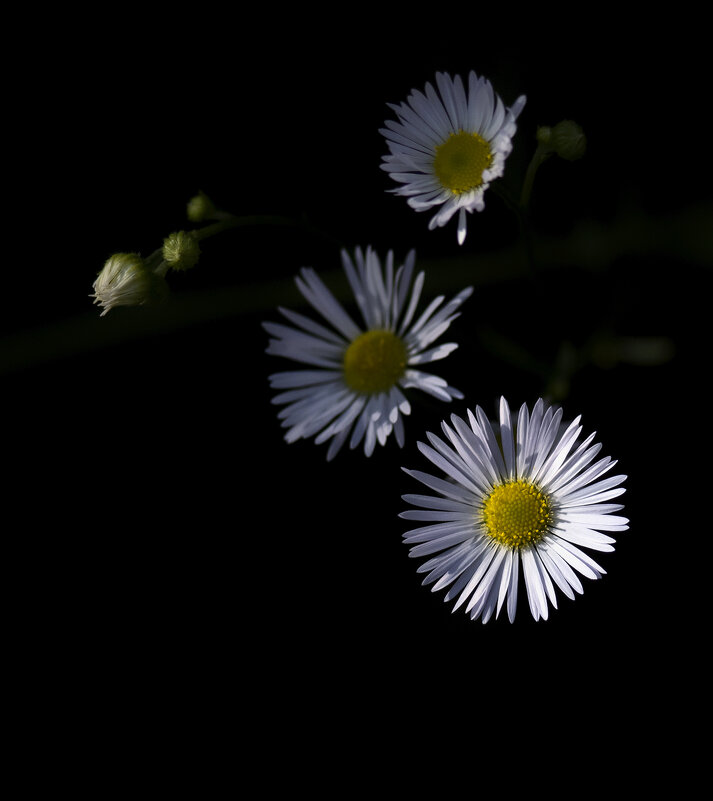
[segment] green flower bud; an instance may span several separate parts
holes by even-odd
[[[570,161],[576,160],[584,156],[586,149],[586,138],[582,129],[577,123],[570,120],[563,120],[553,127],[548,143],[552,150],[563,159]]]
[[[536,139],[539,144],[545,146],[549,145],[550,143],[552,132],[552,128],[548,126],[538,126],[536,133]]]
[[[198,223],[207,220],[215,219],[217,215],[217,211],[211,200],[202,192],[200,192],[190,199],[187,205],[187,217],[192,222]]]
[[[200,249],[198,240],[192,232],[179,231],[171,234],[164,239],[162,255],[164,260],[169,267],[177,271],[184,271],[189,269],[196,265],[200,256]]]
[[[102,317],[113,307],[125,305],[129,306],[142,305],[150,301],[155,293],[155,276],[147,270],[143,261],[138,254],[117,253],[111,256],[106,262],[93,285],[94,293],[94,303],[99,305],[103,308]]]

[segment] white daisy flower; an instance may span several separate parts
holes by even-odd
[[[608,457],[593,462],[602,445],[593,443],[594,432],[574,448],[582,429],[579,416],[567,426],[562,424],[562,410],[538,400],[530,414],[523,404],[515,421],[504,398],[500,399],[499,426],[493,427],[480,407],[468,412],[468,423],[453,414],[450,425],[442,424],[447,441],[428,433],[430,445],[419,443],[419,450],[446,475],[440,478],[414,469],[405,471],[439,495],[403,495],[405,502],[422,508],[402,512],[401,517],[427,524],[404,533],[412,558],[435,554],[417,570],[428,574],[423,583],[434,591],[450,586],[444,600],[455,600],[454,610],[463,605],[473,620],[480,617],[485,624],[495,611],[496,617],[505,601],[511,623],[515,617],[521,565],[530,609],[535,620],[548,617],[548,601],[556,608],[555,584],[570,599],[583,590],[578,574],[594,580],[606,572],[581,548],[612,552],[614,540],[608,533],[627,530],[628,519],[614,514],[624,506],[608,502],[623,493],[624,474],[601,478],[617,463]]]
[[[392,251],[388,252],[383,270],[378,256],[369,246],[365,253],[356,248],[354,261],[342,250],[343,266],[363,320],[363,326],[357,325],[312,269],[303,268],[295,282],[306,299],[328,324],[330,328],[301,314],[281,308],[280,312],[296,327],[273,323],[263,323],[271,338],[266,352],[310,365],[310,369],[280,372],[270,376],[270,386],[283,391],[272,399],[274,404],[287,404],[279,413],[288,443],[313,436],[317,444],[331,440],[326,459],[332,460],[348,437],[351,449],[363,442],[365,455],[371,456],[377,442],[383,446],[393,431],[400,446],[404,443],[403,415],[410,414],[410,405],[403,390],[417,388],[445,402],[464,396],[440,377],[421,371],[421,366],[445,357],[458,347],[456,343],[433,345],[459,314],[458,309],[472,291],[471,286],[443,305],[444,296],[437,297],[415,318],[425,276],[422,271],[414,278],[415,253],[411,250],[403,264],[395,271]]]
[[[520,96],[508,110],[488,80],[471,71],[468,77],[467,91],[461,76],[452,78],[446,73],[436,73],[437,92],[430,83],[426,83],[425,94],[415,89],[401,105],[388,104],[400,121],[386,121],[386,128],[380,130],[386,139],[391,154],[382,157],[381,167],[403,186],[392,191],[408,198],[408,204],[417,211],[440,207],[429,223],[429,229],[443,226],[458,212],[457,238],[461,245],[466,237],[466,212],[482,211],[484,207],[484,194],[490,183],[503,174],[505,161],[512,149],[512,139],[516,130],[516,120],[526,102],[526,96]]]

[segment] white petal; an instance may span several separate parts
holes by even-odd
[[[465,208],[461,208],[459,212],[457,228],[457,240],[459,245],[463,244],[465,240],[467,232],[467,225],[466,212]]]
[[[517,605],[519,573],[519,552],[514,550],[512,557],[512,566],[510,574],[510,586],[508,592],[507,607],[508,617],[511,623],[515,620]]]
[[[414,494],[406,494],[401,496],[405,502],[423,507],[429,509],[458,512],[467,513],[472,513],[472,507],[459,501],[453,501],[442,497]]]
[[[467,605],[465,611],[467,613],[471,611],[480,602],[485,600],[494,587],[499,591],[499,582],[496,584],[498,578],[501,572],[501,567],[506,557],[507,553],[506,549],[501,548],[496,550],[493,558],[482,580],[476,588]]]
[[[546,620],[548,616],[548,610],[547,601],[544,588],[541,580],[541,576],[534,559],[534,555],[532,549],[523,549],[521,554],[527,594],[532,615],[536,621],[541,617]]]
[[[563,593],[570,599],[574,599],[575,595],[570,584],[565,577],[562,571],[551,555],[550,549],[545,546],[537,545],[537,551],[538,555],[545,569]],[[571,569],[566,565],[568,571],[571,573]]]
[[[508,480],[513,478],[515,469],[513,432],[512,425],[512,419],[509,407],[504,397],[501,397],[499,410],[500,414],[500,432],[501,444],[505,465],[505,476]]]
[[[430,488],[447,498],[467,504],[472,503],[472,494],[452,482],[444,480],[420,471],[403,468],[406,473]]]

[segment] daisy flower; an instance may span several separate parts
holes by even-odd
[[[423,583],[435,591],[449,586],[445,601],[455,600],[454,611],[463,605],[473,620],[480,617],[484,623],[506,603],[510,622],[515,618],[521,566],[530,610],[535,620],[548,617],[548,601],[556,608],[555,584],[570,600],[583,591],[579,576],[596,579],[606,572],[581,548],[612,552],[614,540],[608,533],[627,530],[628,519],[614,514],[624,506],[608,502],[623,493],[624,474],[602,478],[617,463],[608,457],[594,461],[602,445],[593,443],[594,432],[574,448],[582,429],[579,416],[568,425],[562,423],[562,410],[538,400],[530,413],[524,404],[515,420],[504,397],[500,399],[499,424],[493,427],[481,408],[468,412],[468,423],[456,416],[442,425],[447,441],[428,433],[430,445],[419,443],[419,450],[444,474],[443,478],[410,469],[405,471],[438,495],[403,495],[405,502],[422,508],[402,512],[400,517],[427,524],[404,533],[412,558],[435,554],[417,570],[428,574]]]
[[[525,96],[520,96],[510,109],[506,108],[488,80],[471,71],[468,77],[467,88],[459,75],[452,79],[447,73],[436,73],[436,89],[428,82],[424,93],[414,89],[405,102],[398,105],[388,104],[398,117],[398,121],[387,120],[380,132],[386,139],[391,154],[382,157],[381,167],[403,186],[392,191],[408,198],[408,204],[418,212],[439,207],[429,224],[429,229],[443,226],[458,212],[457,238],[460,245],[464,242],[466,234],[466,212],[482,211],[484,207],[484,194],[490,183],[503,174],[505,161],[512,148],[512,139],[516,130],[516,120],[526,102]]]
[[[444,401],[464,396],[440,377],[421,371],[421,366],[445,357],[458,347],[456,343],[434,344],[459,314],[458,309],[473,290],[468,287],[444,305],[444,296],[436,297],[417,318],[416,312],[424,282],[423,271],[414,278],[415,252],[411,251],[402,265],[395,270],[393,252],[388,252],[383,270],[377,254],[369,246],[365,252],[356,248],[354,260],[342,250],[343,267],[363,321],[361,326],[356,323],[312,269],[303,268],[296,280],[300,292],[329,325],[325,325],[293,311],[278,309],[291,324],[263,323],[271,338],[266,352],[309,365],[309,369],[280,372],[270,376],[271,386],[282,391],[273,398],[273,404],[286,404],[279,414],[289,442],[314,436],[317,444],[331,440],[326,458],[331,461],[348,437],[350,447],[355,448],[363,441],[364,453],[370,457],[377,442],[382,446],[393,431],[400,447],[404,441],[403,415],[410,414],[410,405],[403,391],[416,388]]]

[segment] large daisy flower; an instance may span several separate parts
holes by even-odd
[[[410,414],[410,405],[403,391],[415,387],[445,402],[464,396],[440,377],[421,371],[420,366],[445,357],[458,347],[456,343],[434,344],[459,314],[458,309],[473,290],[469,287],[444,304],[444,296],[436,297],[417,318],[416,312],[425,278],[423,271],[414,277],[415,253],[411,251],[403,264],[395,270],[393,252],[389,250],[383,270],[378,256],[370,247],[364,252],[356,248],[354,260],[342,250],[343,267],[363,320],[362,327],[356,323],[312,269],[303,268],[296,280],[299,290],[330,327],[295,312],[280,308],[281,312],[293,326],[273,323],[263,323],[271,337],[267,352],[309,365],[310,369],[280,372],[270,376],[271,387],[283,390],[272,399],[275,404],[287,404],[279,413],[288,443],[315,435],[317,444],[331,440],[327,456],[331,461],[348,437],[351,449],[363,442],[365,455],[371,456],[377,442],[382,446],[393,431],[400,446],[404,443],[403,415]]]
[[[484,193],[491,182],[503,174],[505,161],[512,149],[512,139],[516,130],[516,120],[526,102],[525,96],[520,96],[510,109],[506,108],[488,80],[471,71],[468,77],[467,88],[459,75],[452,79],[447,73],[436,73],[436,90],[430,83],[426,83],[425,94],[415,89],[401,105],[388,104],[398,117],[399,122],[388,120],[380,131],[386,139],[391,154],[383,156],[381,166],[402,186],[392,191],[408,198],[408,204],[418,212],[439,207],[429,224],[429,229],[443,226],[458,212],[457,238],[461,245],[466,237],[466,212],[482,211],[484,207]]]
[[[515,618],[521,565],[529,606],[534,619],[548,618],[548,601],[557,608],[555,585],[570,599],[583,591],[579,576],[596,579],[606,572],[583,549],[612,552],[614,540],[608,533],[627,530],[628,519],[614,514],[624,506],[608,502],[623,493],[624,474],[602,478],[617,463],[608,457],[594,461],[602,445],[593,443],[594,432],[574,448],[582,429],[579,416],[568,425],[562,423],[562,410],[538,400],[531,412],[523,404],[515,421],[504,398],[500,398],[499,425],[493,426],[480,407],[468,412],[468,423],[456,416],[442,426],[447,441],[428,433],[430,445],[419,443],[419,450],[445,475],[438,477],[417,470],[405,470],[438,495],[405,495],[403,500],[422,509],[405,511],[401,517],[427,524],[404,533],[412,558],[436,554],[417,569],[428,574],[423,583],[435,591],[450,586],[444,600],[455,600],[454,610],[465,604],[465,612],[485,622],[506,603],[510,622]]]

